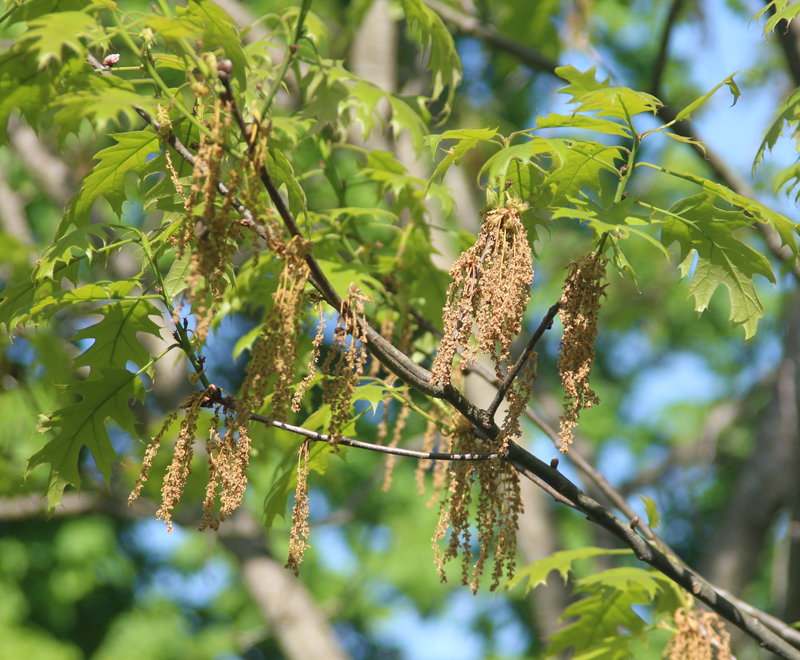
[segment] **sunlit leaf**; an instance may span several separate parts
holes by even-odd
[[[727,85],[730,89],[733,96],[733,105],[735,105],[741,95],[739,88],[734,79],[735,75],[742,72],[742,69],[732,74],[706,94],[697,99],[678,113],[676,121],[690,118],[692,112],[707,102],[722,86]]]
[[[736,229],[753,225],[753,220],[739,211],[725,210],[714,205],[714,198],[702,193],[678,202],[671,207],[668,215],[663,215],[662,243],[667,247],[677,241],[681,249],[681,277],[689,276],[695,253],[699,257],[690,283],[689,296],[695,299],[694,309],[701,313],[707,308],[713,294],[720,285],[728,290],[731,304],[730,319],[734,325],[743,325],[747,342],[756,334],[758,320],[764,317],[764,309],[756,290],[753,278],[758,273],[773,283],[776,281],[768,260],[761,254],[735,238],[732,234]]]
[[[432,98],[437,99],[446,89],[445,114],[449,113],[455,91],[462,78],[463,70],[452,36],[439,15],[419,0],[401,0],[411,35],[422,47],[423,51],[430,51],[430,59],[428,65],[432,73],[433,83]]]
[[[99,161],[95,166],[81,181],[80,188],[73,196],[56,232],[57,239],[65,234],[70,225],[80,228],[88,224],[90,211],[96,199],[101,195],[106,198],[117,215],[122,214],[122,205],[126,200],[124,177],[127,172],[132,171],[140,175],[145,172],[151,154],[159,154],[158,138],[154,133],[140,132],[114,134],[117,144],[99,152],[96,157]]]
[[[572,96],[570,103],[577,104],[575,112],[597,112],[598,117],[614,117],[625,120],[639,114],[646,113],[655,114],[662,104],[657,98],[647,93],[635,91],[625,87],[610,87],[608,78],[602,82],[596,82],[596,66],[585,72],[580,72],[571,65],[557,68],[556,74],[571,84],[558,92]]]
[[[91,371],[90,377],[95,378],[98,374],[110,369],[124,369],[129,361],[141,368],[145,366],[151,358],[149,351],[144,347],[136,333],[146,333],[160,339],[160,327],[151,320],[151,316],[161,317],[161,313],[150,300],[143,300],[128,300],[110,303],[93,312],[104,316],[101,321],[78,331],[70,340],[76,342],[82,340],[93,339],[94,343],[75,359],[73,368],[90,367]]]
[[[526,593],[540,585],[545,585],[548,577],[552,571],[557,570],[566,583],[573,562],[597,556],[625,554],[632,554],[632,550],[624,549],[609,549],[593,547],[585,547],[573,550],[559,551],[534,562],[518,570],[513,578],[508,581],[505,586],[509,589],[526,579]]]

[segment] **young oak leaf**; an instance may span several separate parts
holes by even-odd
[[[594,547],[585,547],[573,550],[558,551],[542,559],[536,561],[516,572],[515,576],[506,583],[505,588],[509,589],[527,578],[526,594],[537,586],[546,584],[547,579],[552,570],[557,570],[566,583],[573,562],[597,556],[632,554],[630,549],[609,549]]]
[[[30,49],[34,52],[38,52],[37,63],[39,69],[44,69],[52,61],[62,63],[62,52],[64,48],[70,49],[79,57],[83,57],[85,53],[85,47],[82,42],[82,38],[88,38],[93,41],[99,37],[104,37],[103,30],[93,17],[82,11],[65,11],[59,13],[42,16],[28,23],[28,29],[20,39],[21,42],[31,41]]]
[[[81,401],[44,416],[36,429],[42,432],[52,429],[60,429],[57,435],[29,459],[26,476],[39,466],[48,463],[50,468],[46,489],[51,514],[60,502],[65,486],[71,484],[79,489],[82,479],[78,467],[80,451],[83,446],[88,447],[107,484],[111,477],[111,463],[119,459],[109,437],[105,422],[110,417],[121,429],[136,436],[135,421],[129,407],[129,399],[134,398],[144,402],[145,388],[141,381],[135,374],[123,369],[107,369],[99,379],[72,383],[64,389],[82,397]]]
[[[81,330],[72,337],[71,341],[93,339],[95,343],[75,359],[73,369],[85,366],[91,367],[90,379],[110,369],[124,369],[129,360],[142,369],[150,360],[151,356],[148,350],[141,345],[136,333],[143,332],[160,338],[160,327],[149,318],[162,315],[150,300],[124,300],[107,304],[93,313],[102,314],[104,318],[99,322]]]
[[[591,141],[586,142],[561,139],[545,139],[559,162],[558,166],[548,174],[542,185],[546,189],[550,190],[552,196],[551,207],[560,207],[566,205],[571,197],[577,197],[579,192],[586,186],[599,193],[601,189],[600,172],[604,170],[618,176],[615,160],[623,160],[624,156],[620,148],[607,146]]]
[[[463,76],[462,65],[452,36],[439,15],[424,4],[423,0],[401,0],[411,36],[426,50],[430,49],[430,58],[428,66],[432,73],[433,83],[432,99],[437,99],[447,88],[447,96],[444,109],[445,116],[449,113],[455,92]]]
[[[90,212],[95,201],[101,195],[107,199],[115,213],[119,216],[122,212],[122,204],[126,199],[124,177],[127,172],[132,171],[141,176],[145,173],[150,155],[160,153],[158,138],[155,134],[142,131],[114,134],[117,144],[101,151],[96,156],[99,161],[95,166],[81,181],[81,186],[71,199],[67,210],[56,231],[56,241],[64,235],[71,224],[78,228],[88,225]]]
[[[661,242],[667,248],[675,241],[680,245],[681,255],[680,271],[683,278],[689,275],[695,253],[699,256],[689,290],[689,297],[695,297],[695,310],[700,313],[707,309],[711,297],[721,284],[728,289],[731,305],[729,320],[736,326],[741,325],[745,328],[746,341],[750,341],[756,332],[758,322],[764,315],[764,308],[758,296],[753,279],[756,274],[760,274],[774,284],[776,280],[769,262],[766,257],[735,238],[732,232],[742,227],[752,226],[754,220],[738,210],[724,210],[714,205],[715,196],[702,193],[676,202],[663,217]]]
[[[570,85],[557,91],[572,96],[570,103],[578,104],[575,113],[596,112],[598,117],[613,117],[625,120],[638,114],[647,113],[655,114],[663,104],[655,96],[642,92],[638,92],[626,87],[613,87],[608,84],[610,76],[600,83],[595,78],[596,66],[585,72],[580,72],[571,65],[557,68],[555,72],[561,78],[568,81]]]
[[[671,592],[670,581],[661,574],[634,567],[619,567],[591,575],[576,582],[576,589],[591,595],[572,604],[562,615],[562,620],[571,617],[580,617],[553,636],[547,655],[551,657],[570,647],[574,647],[574,657],[592,657],[623,658],[630,657],[630,653],[602,655],[600,650],[607,649],[610,641],[622,637],[631,641],[646,630],[646,622],[632,609],[632,605],[651,605],[656,597]],[[619,636],[620,627],[626,630],[631,635]],[[580,654],[587,650],[586,656]]]
[[[0,146],[8,144],[8,122],[11,112],[17,110],[21,113],[32,128],[36,129],[41,112],[47,107],[54,92],[48,71],[40,70],[32,53],[17,45],[0,55]]]

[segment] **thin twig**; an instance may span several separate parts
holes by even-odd
[[[505,379],[499,387],[496,395],[487,410],[488,415],[493,419],[500,405],[504,399],[509,389],[511,388],[516,377],[531,355],[534,351],[534,349],[546,330],[550,329],[555,318],[559,310],[560,302],[556,302],[548,311],[537,329],[532,336],[523,352],[519,357],[517,361],[509,370]]]
[[[249,419],[302,436],[313,441],[330,443],[334,441],[338,444],[380,453],[427,460],[456,461],[472,461],[491,460],[502,458],[502,454],[497,452],[481,453],[460,453],[430,452],[411,450],[360,441],[342,436],[333,437],[327,434],[312,431],[303,427],[286,423],[257,414],[251,412]],[[232,410],[237,410],[235,403],[228,398],[223,396],[218,388],[212,388],[213,395],[206,405],[219,405]]]

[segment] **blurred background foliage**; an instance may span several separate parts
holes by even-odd
[[[68,492],[54,518],[46,522],[39,498],[47,472],[39,469],[23,480],[27,459],[42,446],[37,415],[68,400],[53,383],[65,381],[75,348],[67,341],[87,320],[65,309],[51,325],[0,342],[0,659],[115,660],[299,658],[290,637],[331,629],[343,658],[539,658],[572,596],[555,578],[526,598],[521,590],[474,597],[456,583],[439,584],[429,543],[438,511],[416,494],[412,463],[399,461],[391,491],[381,492],[384,458],[351,450],[330,457],[331,467],[311,478],[311,548],[298,583],[280,578],[289,532],[281,516],[267,534],[260,524],[273,482],[293,459],[296,441],[278,431],[257,430],[245,510],[216,536],[195,533],[205,483],[199,463],[171,535],[154,518],[160,480],[150,479],[142,503],[129,510],[125,500],[139,468],[143,446],[120,432],[111,437],[124,461],[108,489],[87,453],[82,463],[83,493]],[[583,414],[578,447],[643,515],[638,493],[652,497],[661,512],[664,537],[684,560],[755,605],[792,622],[800,615],[800,502],[796,390],[800,336],[796,279],[784,268],[776,288],[759,281],[767,311],[755,340],[744,347],[741,332],[729,328],[727,295],[720,290],[700,320],[691,310],[676,271],[677,253],[668,264],[645,241],[630,240],[627,254],[639,282],[614,272],[603,312],[593,382],[603,404]],[[741,67],[753,71],[739,79],[745,97],[732,109],[725,90],[693,117],[697,133],[743,181],[750,181],[752,159],[778,104],[795,85],[781,40],[794,39],[793,30],[766,40],[750,19],[761,7],[752,1],[480,0],[453,2],[433,7],[470,17],[548,60],[612,75],[617,83],[658,94],[676,110]],[[16,282],[50,240],[73,188],[97,151],[113,142],[87,127],[59,155],[53,134],[37,137],[21,120],[12,117],[10,146],[0,150],[0,279]],[[449,20],[465,70],[447,123],[435,129],[496,127],[504,134],[533,126],[537,116],[566,111],[556,91],[563,82]],[[422,56],[407,37],[400,7],[386,0],[314,0],[313,9],[333,59],[402,93],[417,93],[426,86]],[[557,550],[612,543],[603,531],[528,488],[520,545],[520,565]],[[566,263],[588,246],[589,231],[565,219],[538,230],[536,271],[526,323],[530,332],[559,296]],[[432,223],[445,272],[460,249],[459,232],[476,230],[482,193],[474,182],[488,154],[476,148],[446,178],[458,206]],[[219,323],[206,351],[212,381],[234,392],[244,375],[244,356],[232,361],[235,344],[262,318],[257,308],[237,310]],[[191,388],[180,360],[161,374],[137,415],[148,437]],[[559,324],[540,345],[533,405],[547,420],[557,420],[561,397],[556,368]],[[644,143],[644,159],[714,178],[708,163],[685,145],[656,137]],[[781,142],[751,183],[759,199],[795,218],[797,209],[771,190],[771,177],[793,157]],[[252,18],[288,9],[292,2],[221,0],[220,4],[244,27],[257,31]],[[368,147],[396,150],[413,175],[428,177],[435,162],[411,157],[403,141],[372,133]],[[665,206],[689,192],[643,171],[633,185]],[[311,212],[334,207],[337,199],[325,177],[311,176],[303,181]],[[555,452],[549,440],[531,424],[525,428],[524,444],[545,461]],[[150,223],[132,184],[123,219],[136,226]],[[349,205],[375,205],[375,189],[367,186],[348,191]],[[105,265],[109,275],[122,277],[132,268],[124,250]],[[673,20],[661,80],[653,79],[664,29]],[[379,419],[368,413],[357,423],[358,438],[372,439]],[[404,445],[417,445],[423,428],[415,421],[404,430]],[[656,635],[638,657],[659,657],[665,640]],[[348,175],[356,158],[337,151],[336,169]],[[738,639],[737,658],[758,657],[751,641]],[[562,471],[595,494],[566,457]],[[321,155],[309,150],[294,155],[311,170]],[[599,559],[578,564],[578,576],[604,565]],[[93,212],[100,221],[110,215],[102,201]],[[144,8],[144,3],[121,0],[128,12]],[[259,580],[276,587],[268,597],[259,592]],[[162,454],[153,474],[163,474],[168,458]],[[447,278],[436,273],[443,296]],[[293,616],[289,602],[304,603]],[[306,353],[315,328],[308,328]]]

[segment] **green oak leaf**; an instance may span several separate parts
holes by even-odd
[[[569,115],[569,116],[551,113],[546,117],[537,117],[537,129],[554,128],[574,128],[594,131],[606,134],[622,136],[628,138],[632,137],[630,130],[627,126],[616,122],[578,114]]]
[[[619,173],[615,165],[615,160],[623,160],[624,156],[620,148],[606,146],[596,142],[589,141],[585,142],[561,139],[544,139],[559,161],[556,169],[550,172],[541,185],[552,193],[551,207],[565,206],[571,197],[576,197],[585,186],[601,193],[601,184],[600,175],[601,171],[607,171],[618,177]]]
[[[800,232],[800,224],[792,222],[790,219],[755,200],[743,196],[723,185],[689,173],[679,173],[665,170],[671,175],[694,183],[701,186],[710,196],[720,198],[725,202],[742,210],[752,225],[758,221],[770,224],[780,236],[783,245],[790,249],[796,263],[800,255],[795,235]]]
[[[767,3],[754,17],[753,20],[758,21],[765,13],[774,7],[775,11],[766,22],[764,28],[764,35],[766,36],[776,28],[780,22],[786,20],[786,25],[782,28],[787,31],[789,23],[800,14],[800,4],[796,3],[787,3],[786,0],[775,2],[775,1]]]
[[[779,106],[775,120],[767,131],[754,159],[752,169],[753,173],[758,164],[762,162],[764,155],[767,150],[771,151],[783,133],[784,126],[787,121],[791,125],[795,125],[800,119],[800,88],[798,88]],[[793,131],[793,137],[797,138],[798,134]],[[800,7],[800,2],[795,5],[791,5]]]
[[[226,12],[219,6],[208,0],[189,0],[187,15],[194,21],[202,23],[204,29],[202,37],[205,48],[221,47],[224,51],[225,55],[233,63],[233,74],[239,83],[240,91],[244,91],[247,85],[246,76],[247,57],[242,47],[242,42],[234,22]]]
[[[51,514],[60,502],[64,488],[69,484],[79,488],[81,481],[78,465],[80,451],[83,446],[88,447],[107,484],[111,477],[111,462],[118,460],[106,427],[106,421],[109,417],[123,430],[133,435],[137,435],[135,428],[136,421],[129,408],[129,399],[134,398],[144,402],[145,389],[140,379],[132,373],[123,369],[110,369],[103,372],[100,378],[69,384],[65,390],[83,397],[81,401],[44,416],[39,425],[38,430],[60,429],[57,435],[29,459],[26,475],[42,464],[51,464],[46,490]]]
[[[722,285],[728,289],[731,305],[730,319],[735,326],[743,325],[747,341],[751,340],[756,332],[758,322],[764,315],[764,308],[757,294],[753,278],[756,274],[760,274],[774,284],[776,280],[769,262],[766,257],[735,238],[732,233],[737,229],[751,226],[755,220],[739,210],[726,210],[714,205],[715,199],[704,192],[680,201],[671,207],[668,215],[663,215],[661,243],[666,247],[677,241],[681,250],[681,276],[685,278],[689,274],[695,254],[699,255],[698,262],[690,284],[689,297],[695,297],[695,310],[701,313],[707,308],[712,296],[718,287]]]
[[[107,199],[115,213],[119,216],[122,212],[122,205],[126,200],[124,177],[127,172],[132,171],[139,175],[145,174],[150,155],[160,153],[158,138],[155,134],[142,131],[126,133],[118,133],[113,136],[117,144],[99,152],[96,157],[99,161],[94,167],[81,181],[81,186],[71,199],[67,210],[56,231],[56,240],[64,236],[70,225],[80,228],[88,225],[90,212],[95,201],[101,195]]]
[[[638,496],[643,503],[648,520],[648,526],[652,529],[658,529],[660,525],[660,514],[654,501],[646,495],[639,494]]]
[[[30,21],[46,15],[70,11],[79,11],[84,9],[91,4],[92,0],[29,0],[16,8],[9,18],[9,25],[15,23],[23,21]]]
[[[600,83],[596,79],[596,67],[582,73],[570,65],[556,68],[556,74],[571,84],[557,91],[572,97],[569,102],[577,104],[576,113],[597,112],[597,117],[613,117],[624,120],[643,113],[655,114],[663,104],[655,96],[642,92],[638,92],[626,87],[610,87],[609,82],[610,76]]]
[[[709,92],[697,99],[678,113],[675,121],[679,121],[683,119],[689,119],[692,112],[705,103],[724,85],[728,85],[734,98],[733,105],[735,105],[741,95],[741,92],[733,77],[743,71],[741,70],[732,74],[716,86]]]
[[[0,54],[0,145],[8,145],[8,122],[11,112],[17,110],[23,115],[32,128],[37,129],[41,112],[48,106],[53,92],[48,71],[39,69],[33,54],[20,47],[13,47],[8,51]]]
[[[552,570],[557,570],[566,583],[573,562],[597,556],[629,554],[633,554],[630,549],[609,549],[594,547],[585,547],[573,550],[558,551],[540,560],[534,562],[517,571],[514,577],[505,584],[505,588],[510,589],[527,578],[526,594],[537,586],[546,584],[547,579]]]
[[[392,115],[390,121],[390,125],[393,131],[395,137],[399,136],[403,131],[408,130],[412,140],[412,144],[417,154],[421,154],[424,144],[424,139],[428,132],[427,125],[420,116],[406,101],[395,95],[389,95],[388,98],[392,111]]]
[[[631,641],[647,631],[646,622],[632,609],[632,605],[651,605],[658,595],[659,600],[666,597],[672,603],[673,589],[670,580],[658,572],[632,567],[618,567],[591,575],[576,582],[576,590],[590,595],[569,606],[562,616],[562,620],[574,617],[579,618],[555,634],[547,651],[548,658],[554,656],[570,647],[574,647],[574,658],[629,658],[630,653],[618,653],[622,647],[614,643],[613,639],[623,637]],[[620,635],[620,628],[624,629],[630,635]]]
[[[60,95],[53,105],[60,108],[54,117],[54,122],[60,127],[59,136],[61,142],[68,134],[78,134],[82,119],[88,119],[98,133],[106,132],[110,122],[120,124],[120,117],[125,117],[130,126],[140,122],[141,118],[135,108],[139,107],[152,114],[156,112],[157,104],[152,97],[138,94],[131,84],[116,76],[110,75],[99,76],[93,73],[86,84],[76,85],[73,91]]]
[[[46,68],[51,61],[62,63],[62,52],[64,48],[70,49],[80,58],[84,58],[86,50],[82,40],[96,41],[105,37],[105,33],[95,19],[87,13],[80,11],[65,11],[53,14],[45,14],[29,22],[27,30],[20,38],[20,42],[32,42],[29,47],[31,51],[38,53],[37,64],[40,69]]]
[[[150,319],[150,315],[161,317],[161,313],[150,300],[121,300],[110,303],[93,312],[104,317],[101,321],[78,331],[70,341],[93,339],[94,343],[74,360],[73,370],[85,366],[91,368],[90,379],[110,369],[124,369],[129,361],[142,368],[150,361],[151,355],[142,345],[137,337],[137,333],[142,332],[150,334],[160,339],[160,327]]]
[[[456,143],[445,151],[445,156],[435,169],[430,179],[432,183],[436,179],[444,176],[451,165],[458,165],[465,154],[482,142],[490,142],[496,133],[496,129],[471,129],[467,130],[449,130],[441,134],[428,137],[427,143],[433,153],[442,140],[456,140]]]
[[[96,248],[95,243],[99,240],[104,246],[108,238],[105,228],[112,226],[105,223],[99,223],[85,226],[69,233],[56,240],[54,244],[47,248],[40,258],[33,274],[34,281],[40,281],[48,278],[53,280],[55,269],[61,265],[66,265],[86,255],[87,261],[90,265]]]
[[[74,288],[62,289],[51,280],[46,279],[37,283],[33,290],[33,295],[27,303],[22,299],[17,299],[13,317],[8,320],[9,328],[30,322],[36,324],[49,318],[58,311],[69,306],[85,302],[97,302],[122,297],[128,294],[138,283],[137,279],[96,283]]]
[[[425,4],[422,0],[401,0],[410,34],[423,50],[431,52],[428,67],[432,73],[433,82],[432,98],[437,99],[447,90],[444,108],[445,116],[449,114],[455,93],[463,75],[462,65],[452,36],[439,15]]]
[[[57,294],[61,289],[60,282],[47,279],[37,283],[28,279],[13,286],[5,288],[2,292],[3,299],[0,303],[0,324],[6,325],[6,329],[9,334],[19,325],[24,325],[31,320],[31,308],[35,305],[37,298],[43,298]]]

